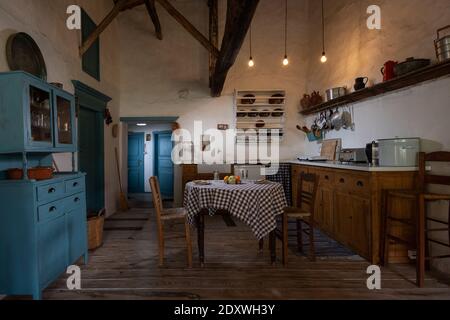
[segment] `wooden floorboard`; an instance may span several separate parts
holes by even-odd
[[[114,230],[105,232],[105,239],[103,247],[91,253],[89,264],[82,267],[82,291],[69,291],[66,286],[66,276],[62,277],[44,292],[44,299],[52,300],[56,299],[147,300],[169,299],[184,300],[219,299],[419,299],[450,299],[450,287],[428,273],[425,282],[426,288],[420,289],[415,286],[415,268],[410,265],[397,265],[382,269],[382,291],[368,291],[366,284],[367,276],[366,271],[369,263],[345,249],[341,249],[332,240],[319,236],[318,245],[320,253],[317,262],[310,262],[307,257],[295,252],[295,243],[291,245],[288,268],[284,268],[279,260],[275,267],[269,263],[270,259],[267,241],[264,253],[259,253],[257,241],[248,227],[236,220],[237,227],[228,227],[222,217],[206,218],[206,266],[201,269],[197,261],[196,237],[194,235],[194,266],[191,270],[186,267],[186,257],[183,224],[170,225],[166,231],[166,263],[164,268],[158,268],[158,252],[156,226],[152,210],[147,207],[114,216],[112,220],[106,222],[109,226],[142,228],[142,231],[130,230]],[[279,259],[281,254],[281,244],[277,242]]]

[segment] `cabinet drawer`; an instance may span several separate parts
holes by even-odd
[[[80,193],[66,198],[65,201],[65,210],[66,212],[82,207],[82,205],[86,202],[84,201],[85,197],[85,193]]]
[[[65,192],[69,194],[80,192],[84,191],[84,178],[79,178],[77,179],[69,180],[65,182]]]
[[[65,200],[61,200],[53,202],[52,202],[48,204],[38,207],[38,221],[41,222],[49,220],[54,219],[63,215],[64,215],[65,211]]]
[[[65,192],[64,184],[65,183],[61,182],[60,183],[56,183],[37,187],[37,196],[38,202],[42,202],[55,200],[62,197],[63,196]]]
[[[333,171],[325,170],[319,170],[315,173],[318,175],[319,181],[319,185],[322,186],[330,186],[334,185],[335,181],[335,174]]]
[[[356,194],[356,195],[361,194],[369,194],[370,192],[370,179],[368,176],[362,175],[352,175],[350,178],[350,191]]]

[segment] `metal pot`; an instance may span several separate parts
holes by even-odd
[[[445,61],[450,59],[450,35],[444,36],[445,37],[440,37],[440,32],[450,28],[450,25],[447,26],[437,30],[437,38],[435,42],[436,55],[439,62]]]
[[[326,90],[326,93],[327,101],[331,101],[332,100],[346,95],[346,88],[344,87],[338,87],[334,88]]]
[[[428,66],[432,63],[430,59],[416,59],[412,57],[410,57],[404,62],[397,64],[394,68],[395,75],[398,77]]]

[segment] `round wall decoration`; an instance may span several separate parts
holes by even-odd
[[[47,71],[44,59],[38,46],[31,36],[25,33],[21,32],[10,36],[7,42],[6,49],[7,62],[11,71],[24,71],[36,76],[44,80],[47,80]]]

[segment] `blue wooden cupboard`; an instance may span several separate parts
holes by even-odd
[[[42,291],[58,278],[70,265],[76,263],[83,255],[85,264],[88,258],[85,175],[74,170],[74,165],[72,172],[54,174],[52,179],[40,181],[30,180],[27,174],[28,168],[42,166],[52,166],[52,153],[72,153],[72,161],[77,150],[77,134],[75,116],[75,99],[72,95],[25,72],[0,73],[0,294],[11,295],[32,295],[34,299],[41,299]],[[12,168],[22,168],[24,173],[22,180],[7,180],[6,171]]]

